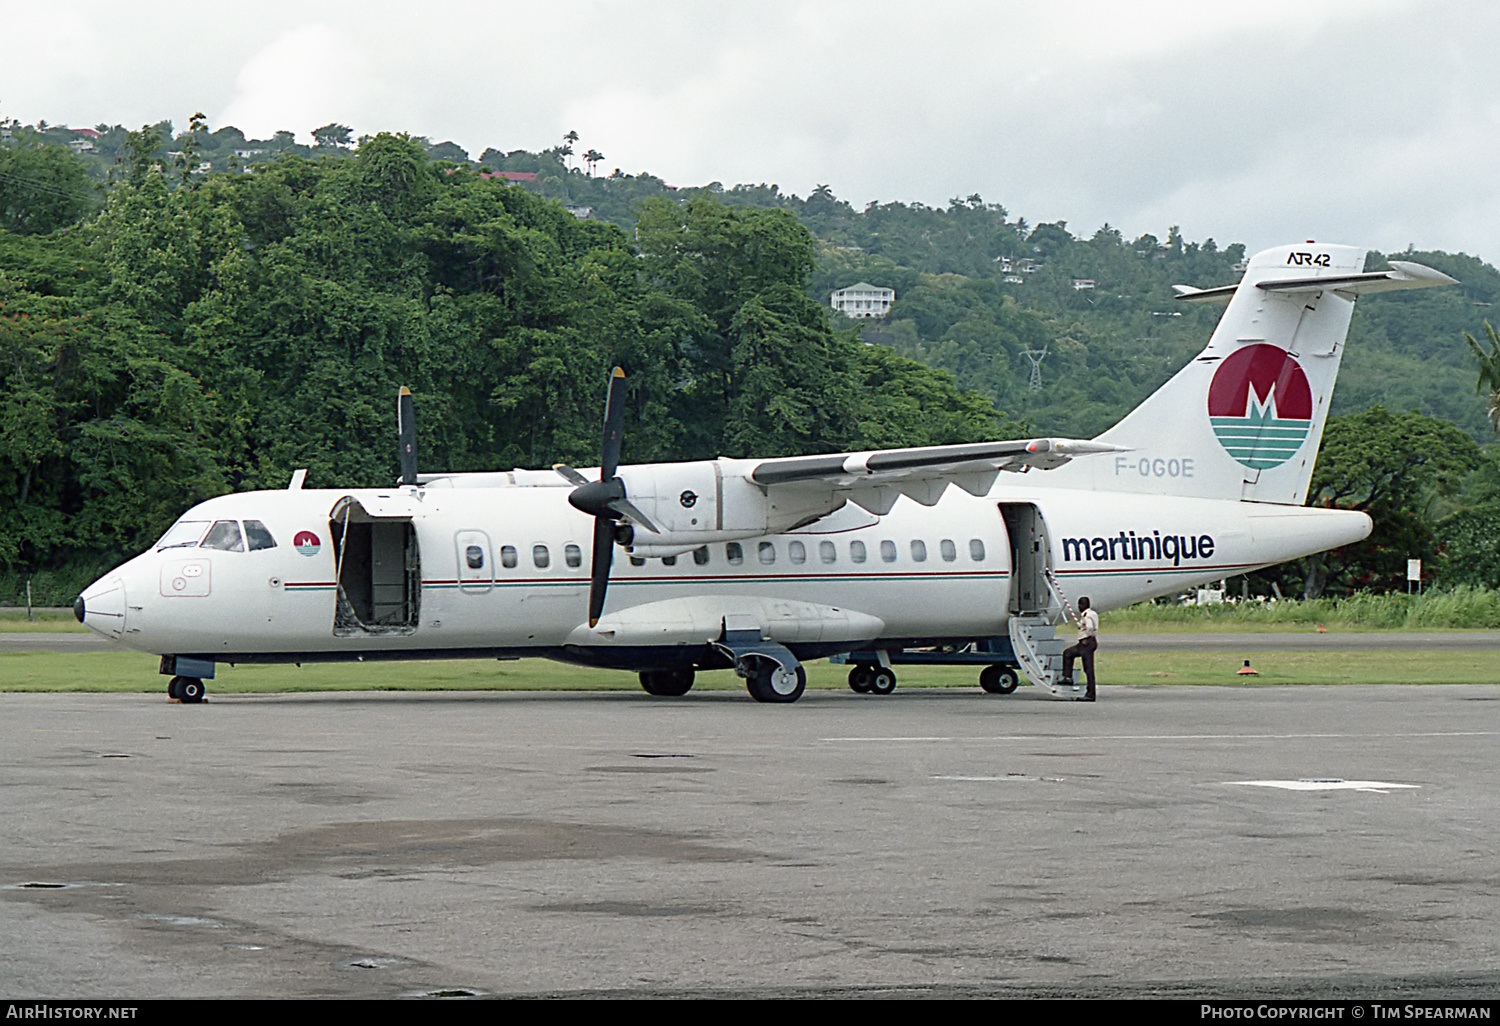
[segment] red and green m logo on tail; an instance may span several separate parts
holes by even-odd
[[[1288,461],[1303,444],[1311,428],[1313,409],[1311,392],[1305,372],[1286,350],[1271,344],[1253,344],[1240,349],[1222,362],[1214,376],[1208,392],[1208,410],[1214,434],[1230,455],[1246,467],[1259,470],[1276,467]]]

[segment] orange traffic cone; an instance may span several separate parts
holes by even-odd
[[[1323,624],[1319,623],[1316,626],[1316,633],[1327,633],[1327,628]]]
[[[1258,672],[1252,668],[1248,659],[1246,659],[1242,668],[1237,671],[1237,675],[1258,675]]]

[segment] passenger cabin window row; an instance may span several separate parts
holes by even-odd
[[[466,545],[464,552],[464,560],[469,570],[480,570],[484,568],[485,548],[479,545]],[[551,554],[548,546],[544,544],[536,544],[531,547],[531,563],[535,569],[548,569],[551,565]],[[517,547],[512,545],[501,545],[500,550],[500,559],[502,567],[513,570],[519,566],[520,559]],[[576,569],[582,566],[581,547],[573,543],[568,543],[563,547],[564,561],[567,567]]]
[[[791,565],[801,566],[809,563],[811,556],[807,544],[800,540],[786,542],[786,558]],[[817,561],[825,566],[839,563],[839,546],[830,539],[816,542]],[[759,565],[770,566],[777,563],[779,552],[776,541],[756,542],[755,557]],[[889,564],[899,562],[900,550],[897,541],[885,539],[878,542],[879,561]],[[744,546],[738,542],[730,542],[724,545],[724,558],[730,566],[744,566],[746,557]],[[847,559],[854,564],[863,564],[869,560],[867,545],[862,540],[850,540],[847,545]],[[464,559],[470,571],[483,569],[485,549],[478,544],[465,547]],[[536,569],[546,569],[552,564],[548,545],[536,544],[531,547],[531,565]],[[938,557],[944,563],[958,562],[958,545],[951,539],[940,539],[937,549]],[[925,540],[915,539],[908,542],[907,551],[912,562],[921,563],[928,561],[929,551]],[[516,569],[520,563],[519,549],[513,545],[501,545],[500,562],[505,569]],[[569,543],[564,546],[564,561],[569,569],[579,569],[582,565],[582,551],[577,544]],[[967,543],[971,562],[983,562],[987,556],[983,540],[975,538]],[[690,551],[695,566],[708,566],[711,561],[711,547],[704,545]],[[628,560],[633,567],[646,566],[647,558],[631,554]],[[675,567],[680,556],[661,556],[663,566]]]

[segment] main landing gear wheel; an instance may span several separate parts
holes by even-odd
[[[857,693],[865,694],[870,692],[875,672],[874,668],[864,665],[855,665],[848,673],[848,686]]]
[[[791,703],[799,699],[806,687],[806,670],[799,664],[792,670],[787,670],[774,660],[766,658],[756,658],[746,674],[747,690],[755,700],[768,703]]]
[[[985,667],[980,676],[980,686],[985,692],[993,694],[1009,694],[1015,691],[1019,684],[1019,677],[1013,668],[1001,665]]]
[[[194,704],[203,702],[205,688],[202,680],[198,678],[179,676],[174,676],[168,684],[168,694],[170,698],[175,698],[186,704]]]
[[[643,671],[638,674],[642,688],[649,694],[656,696],[678,697],[686,694],[692,687],[695,677],[695,671],[691,668],[677,670],[653,671]]]
[[[891,669],[882,667],[874,670],[871,679],[870,693],[878,695],[888,695],[895,690],[897,679],[895,674]]]

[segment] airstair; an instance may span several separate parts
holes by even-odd
[[[1044,572],[1051,598],[1046,609],[1012,614],[1008,622],[1009,635],[1017,660],[1026,676],[1036,685],[1059,697],[1073,698],[1082,696],[1087,689],[1082,685],[1061,684],[1063,673],[1063,652],[1068,643],[1056,635],[1056,624],[1067,618],[1073,618],[1072,611],[1051,570],[1047,568]],[[1075,667],[1075,672],[1081,672],[1081,667]]]

